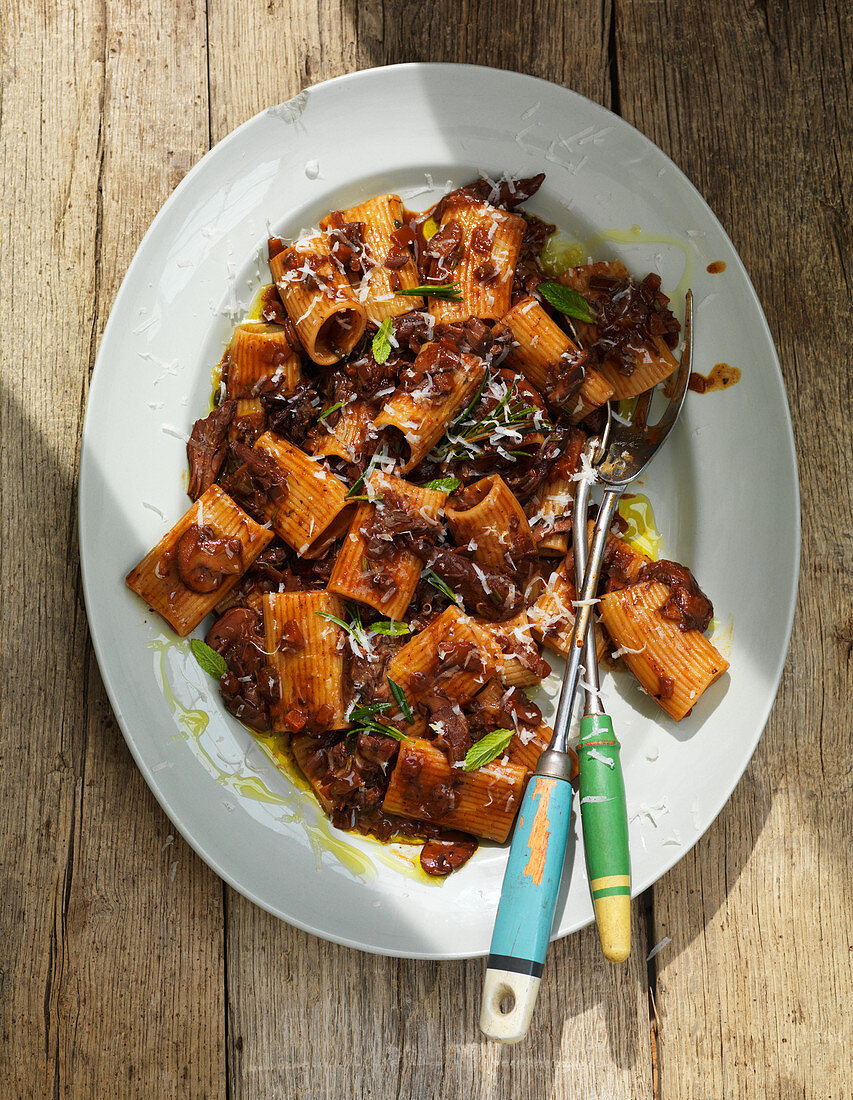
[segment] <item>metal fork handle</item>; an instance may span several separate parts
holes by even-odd
[[[575,623],[572,635],[554,727],[554,734],[547,750],[541,755],[536,774],[553,775],[556,762],[552,757],[556,754],[567,754],[571,716],[584,655],[586,638],[592,622],[592,603],[599,580],[604,549],[616,506],[623,490],[619,487],[606,489],[595,525],[581,592],[578,595]]]
[[[590,483],[584,479],[579,482],[576,489],[573,510],[573,551],[576,581],[576,587],[582,583],[585,574],[587,561],[587,511],[590,492]],[[584,648],[584,665],[586,681],[589,686],[585,691],[585,714],[603,714],[603,707],[599,693],[599,679],[595,630],[592,625],[587,632]]]

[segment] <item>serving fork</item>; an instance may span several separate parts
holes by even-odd
[[[552,737],[528,783],[516,823],[496,917],[481,1003],[480,1028],[487,1036],[506,1043],[518,1042],[527,1033],[537,996],[551,931],[572,815],[571,757],[568,751],[570,720],[582,671],[595,691],[587,692],[587,708],[581,723],[579,750],[585,842],[594,902],[607,897],[606,905],[595,905],[602,942],[614,957],[626,957],[630,948],[630,877],[624,787],[619,759],[619,746],[599,699],[592,614],[606,540],[620,496],[647,466],[669,434],[681,411],[689,380],[692,358],[693,302],[689,289],[686,298],[685,336],[680,366],[667,388],[669,402],[655,425],[647,424],[653,391],[640,395],[629,422],[615,417],[608,402],[606,425],[591,464],[595,483],[604,490],[576,603],[576,614]],[[586,530],[578,537],[579,523],[574,523],[575,554],[586,552]],[[575,516],[581,511],[576,500]]]

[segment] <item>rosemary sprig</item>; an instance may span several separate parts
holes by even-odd
[[[461,285],[458,281],[448,284],[422,285],[407,289],[397,289],[394,294],[405,296],[428,296],[438,299],[452,301],[461,301],[463,297],[461,290]]]
[[[318,417],[318,422],[321,422],[334,412],[343,407],[346,402],[340,401],[321,412]]]
[[[461,606],[461,597],[451,589],[442,578],[437,575],[434,571],[430,570],[426,574],[426,579],[434,588],[453,602]]]

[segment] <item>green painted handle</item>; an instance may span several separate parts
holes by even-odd
[[[605,715],[587,715],[581,719],[578,749],[580,805],[585,853],[592,896],[603,953],[611,962],[622,962],[629,956],[631,944],[630,867],[626,797],[620,758],[620,745],[614,734],[611,719]]]

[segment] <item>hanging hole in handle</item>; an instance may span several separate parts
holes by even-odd
[[[499,1004],[499,1012],[503,1015],[508,1015],[514,1010],[516,1003],[515,993],[510,987],[506,986],[500,991],[501,997]]]

